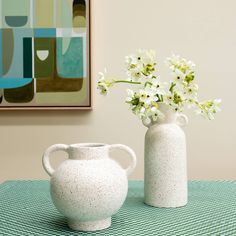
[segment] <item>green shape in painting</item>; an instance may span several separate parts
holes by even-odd
[[[14,54],[14,38],[13,29],[2,29],[2,75],[4,75],[8,73],[10,69],[13,60]]]
[[[35,78],[42,78],[53,77],[54,69],[54,47],[53,38],[35,38],[34,41],[34,52]]]
[[[1,0],[2,2],[2,20],[3,28],[19,27],[30,28],[30,24],[31,16],[30,18],[31,1],[29,0]]]
[[[3,89],[0,89],[0,103],[2,103],[3,97]]]
[[[24,38],[23,41],[23,72],[24,78],[31,78],[33,77],[32,70],[33,69],[32,66],[32,38]]]
[[[90,105],[89,84],[89,80],[88,78],[84,78],[84,82],[80,91],[74,92],[37,92],[35,95],[35,101],[37,105],[42,105],[51,106],[55,105],[74,106],[88,106]]]
[[[69,38],[70,40],[69,46],[67,46],[67,49],[64,53],[64,41],[68,42],[68,38],[57,38],[57,69],[58,75],[62,78],[83,78],[84,76],[84,57],[83,38],[81,37],[72,37],[74,38]]]
[[[28,84],[24,86],[19,88],[5,89],[4,90],[4,97],[7,102],[12,103],[28,103],[32,101],[34,97],[34,80],[30,80],[32,81]]]

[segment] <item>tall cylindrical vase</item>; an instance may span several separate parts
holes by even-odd
[[[160,109],[165,116],[164,120],[159,120],[149,125],[145,138],[145,186],[144,184],[145,197],[144,201],[148,205],[156,207],[171,208],[185,206],[188,200],[187,181],[186,151],[186,145],[185,134],[181,127],[187,125],[188,121],[187,117],[182,114],[176,113],[168,106],[164,104],[160,104]]]

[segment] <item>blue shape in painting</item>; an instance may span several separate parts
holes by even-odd
[[[38,29],[34,29],[34,37],[37,38],[55,38],[56,36],[56,29],[54,28],[42,28]]]
[[[83,79],[84,75],[84,68],[83,51],[84,53],[83,44],[83,38],[81,37],[73,37],[71,38],[57,38],[57,44],[56,48],[57,52],[57,70],[58,74],[61,78],[65,78]],[[69,45],[65,45],[68,41],[69,40]]]
[[[0,88],[9,89],[22,87],[32,82],[33,79],[31,78],[0,78]]]
[[[2,57],[3,52],[2,51],[2,31],[0,28],[0,89],[8,89],[21,87],[26,85],[32,82],[33,79],[31,78],[20,78],[19,76],[15,78],[9,77],[5,78],[1,78],[3,77],[3,70],[2,66],[3,62]],[[23,72],[16,71],[20,74]],[[17,36],[20,36],[20,34],[17,34]],[[19,56],[21,55],[19,54],[18,54]],[[22,36],[21,39],[22,41]]]

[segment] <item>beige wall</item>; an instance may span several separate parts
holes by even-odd
[[[236,85],[236,0],[130,0],[92,0],[92,70],[94,105],[94,110],[90,112],[86,111],[77,112],[73,111],[31,112],[26,111],[16,112],[0,112],[0,181],[11,179],[43,179],[48,178],[41,166],[41,156],[44,150],[50,145],[56,143],[98,142],[117,143],[123,143],[128,145],[136,151],[138,158],[138,166],[131,178],[143,179],[143,138],[146,130],[137,119],[127,108],[123,101],[125,96],[125,87],[114,88],[113,92],[106,98],[100,96],[95,88],[96,74],[105,67],[121,77],[123,76],[123,57],[138,48],[151,48],[157,50],[158,58],[160,65],[160,73],[165,77],[169,74],[162,61],[173,51],[193,60],[198,65],[197,71],[201,94],[203,99],[215,97],[220,97],[223,101],[223,111],[212,123],[190,114],[190,123],[186,130],[188,145],[188,171],[190,179],[236,179],[236,157],[235,150],[236,142],[235,107],[236,95],[235,91]],[[63,154],[57,154],[54,158],[61,162]]]

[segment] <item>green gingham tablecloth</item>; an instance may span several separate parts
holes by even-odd
[[[0,235],[3,236],[49,236],[58,235],[62,236],[85,235],[121,235],[134,236],[138,235],[159,236],[172,236],[176,235],[181,236],[193,236],[197,235],[204,236],[208,235],[231,236],[236,236],[236,182],[230,181],[218,181],[214,182],[202,181],[195,181],[189,182],[189,204],[185,207],[174,209],[161,209],[148,206],[143,203],[143,181],[133,181],[129,182],[129,191],[127,199],[123,207],[112,219],[112,225],[109,229],[92,233],[87,233],[72,231],[67,226],[66,219],[55,209],[50,197],[48,181],[9,181],[0,185]]]

